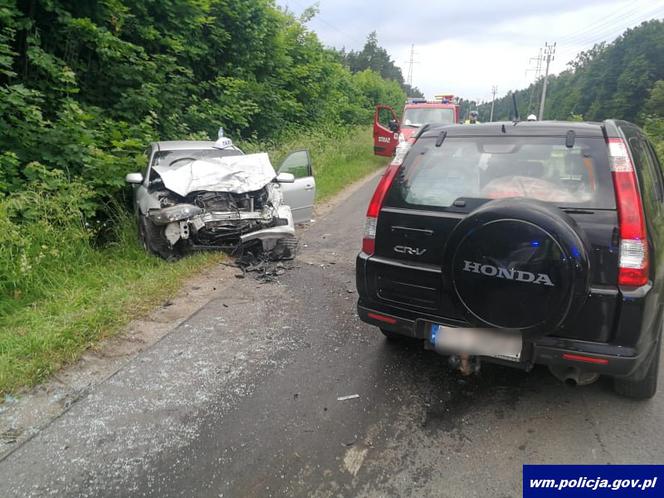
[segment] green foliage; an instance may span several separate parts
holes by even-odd
[[[123,174],[135,169],[143,148],[152,140],[215,136],[220,125],[234,138],[275,138],[292,130],[369,124],[373,106],[380,101],[400,105],[406,97],[399,85],[404,80],[399,73],[380,75],[364,71],[354,74],[346,68],[334,50],[326,49],[304,23],[317,13],[310,8],[300,20],[277,8],[271,0],[108,0],[100,2],[74,2],[63,0],[43,2],[31,1],[0,7],[0,151],[0,195],[19,191],[27,187],[26,165],[36,161],[49,170],[61,170],[68,179],[77,179],[92,188],[98,218],[111,198],[124,203]]]
[[[664,80],[660,80],[655,83],[650,92],[649,97],[644,106],[644,113],[647,115],[659,116],[664,118]]]
[[[396,65],[386,50],[379,46],[377,34],[374,30],[368,35],[366,43],[361,51],[351,51],[347,53],[344,51],[338,52],[338,56],[353,73],[360,73],[369,70],[379,75],[383,79],[389,80],[397,83],[403,92],[410,97],[424,97],[423,93],[416,87],[412,87],[405,82],[401,69]],[[403,102],[399,102],[399,108]]]
[[[622,119],[642,124],[648,114],[661,113],[664,100],[664,41],[664,20],[652,20],[626,31],[611,44],[599,44],[587,51],[581,53],[569,65],[569,69],[549,78],[544,118],[563,120],[581,116],[585,120]],[[531,113],[538,114],[543,78],[525,89],[515,92],[521,117]],[[494,120],[506,120],[512,113],[511,92],[495,102]],[[481,120],[488,120],[491,103],[480,106]]]
[[[644,125],[644,129],[653,143],[659,158],[661,164],[664,165],[664,117],[646,117]]]
[[[373,108],[377,103],[389,105],[394,109],[400,110],[405,100],[403,91],[396,81],[384,81],[380,75],[372,70],[369,69],[353,74],[353,82],[359,90],[363,100],[362,107],[370,109],[370,114],[373,114]]]

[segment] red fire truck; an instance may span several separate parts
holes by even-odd
[[[378,105],[375,110],[373,131],[374,145],[374,154],[382,156],[393,156],[396,148],[401,141],[411,142],[414,136],[422,125],[428,123],[434,124],[447,123],[451,124],[458,123],[460,118],[460,108],[454,95],[438,95],[431,101],[420,98],[409,98],[406,102],[402,115],[401,123],[399,123],[396,112],[390,107],[386,105]]]

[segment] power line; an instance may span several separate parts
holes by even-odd
[[[357,44],[361,49],[365,42],[361,42],[356,38],[340,28],[324,19],[319,12],[313,17],[312,21],[316,22],[316,21],[320,22],[325,25],[343,35],[349,40]],[[303,9],[304,11],[307,7],[297,0],[288,0],[293,2]],[[288,8],[288,2],[285,7]]]
[[[541,98],[540,105],[538,120],[541,121],[543,117],[546,94],[549,72],[550,63],[555,57],[556,45],[556,41],[550,46],[547,41],[544,48],[544,55],[546,59],[546,66]]]
[[[595,34],[593,38],[587,38],[575,48],[568,48],[560,52],[559,59],[563,60],[574,57],[583,51],[593,47],[598,43],[605,41],[613,41],[620,35],[635,25],[648,19],[652,18],[650,14],[647,17],[635,22],[632,22],[626,25],[624,24],[620,27],[609,32],[603,32],[600,34]],[[662,10],[662,14],[664,15],[664,10]]]
[[[407,79],[407,83],[411,88],[413,85],[412,81],[413,77],[413,65],[419,62],[414,60],[415,54],[414,48],[414,44],[411,44],[410,57],[408,61],[407,62],[408,66]]]
[[[589,32],[589,31],[609,24],[615,20],[623,18],[625,16],[630,15],[635,11],[639,10],[639,6],[634,7],[632,4],[627,4],[622,7],[617,9],[607,16],[600,18],[594,23],[579,30],[558,37],[558,41],[565,42],[578,36],[579,35],[583,35]],[[627,10],[624,10],[625,6]]]
[[[490,115],[490,122],[493,122],[494,110],[495,98],[497,91],[497,86],[493,85],[491,90],[492,94],[491,110]]]
[[[536,62],[536,66],[535,69],[528,67],[525,72],[527,77],[528,72],[530,72],[534,71],[535,73],[535,79],[537,80],[538,79],[541,72],[541,67],[543,58],[542,53],[542,48],[540,48],[539,51],[538,55],[535,57],[531,57],[529,60],[529,66],[534,61]]]
[[[529,66],[534,60],[536,63],[535,69],[526,68],[526,74],[531,71],[535,71],[535,83],[539,79],[541,72],[543,58],[542,49],[541,47],[537,56],[529,58]],[[530,92],[529,98],[528,109],[529,114],[532,109],[534,93],[537,85],[533,84],[533,88]]]
[[[618,30],[622,32],[632,26],[653,18],[660,14],[664,14],[664,9],[660,6],[646,11],[640,11],[633,14],[624,16],[617,22],[610,23],[602,26],[598,26],[587,30],[582,34],[569,38],[562,42],[567,45],[572,44],[585,44],[599,38],[604,38]]]

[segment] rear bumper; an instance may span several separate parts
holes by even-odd
[[[534,364],[557,366],[577,367],[584,371],[593,372],[614,377],[623,377],[632,374],[648,355],[633,348],[610,344],[584,341],[547,336],[530,343],[524,343],[521,363],[513,363],[515,367],[528,368]],[[430,332],[430,320],[418,318],[407,318],[397,315],[392,311],[388,312],[364,305],[360,299],[357,309],[360,319],[365,322],[402,335],[428,341]],[[491,357],[486,357],[486,361],[492,361]],[[450,326],[461,324],[446,323]],[[503,360],[497,363],[506,364]]]

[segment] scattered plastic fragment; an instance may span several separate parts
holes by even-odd
[[[338,401],[342,401],[359,398],[361,396],[358,394],[351,394],[353,395],[342,396],[337,398]]]

